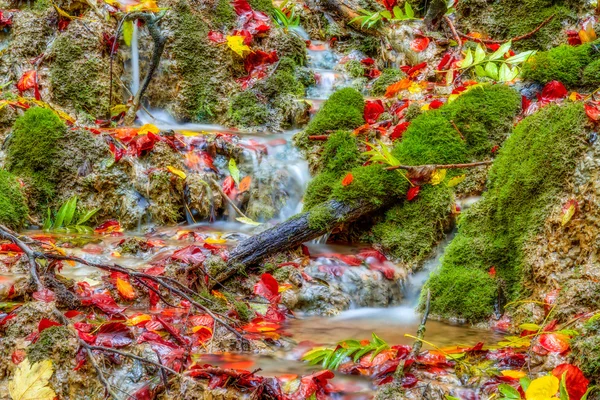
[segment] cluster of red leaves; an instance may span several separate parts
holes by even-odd
[[[247,31],[252,35],[262,34],[267,33],[270,29],[270,18],[265,13],[253,10],[247,0],[234,0],[232,3],[236,13],[239,16],[241,29]]]
[[[5,16],[6,11],[2,10],[0,10],[0,29],[4,29],[9,28],[12,24],[12,17],[11,15],[7,16]]]
[[[525,115],[529,115],[535,112],[541,108],[553,102],[563,101],[568,96],[568,91],[562,83],[558,81],[551,81],[545,85],[541,93],[537,95],[537,102],[533,103],[531,100],[524,96],[522,98],[522,107]]]
[[[260,50],[254,50],[245,57],[244,64],[245,69],[248,74],[247,76],[237,80],[241,85],[243,89],[250,87],[257,81],[262,79],[267,76],[267,70],[268,66],[278,61],[279,59],[276,51],[267,52]]]

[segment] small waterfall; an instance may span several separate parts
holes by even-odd
[[[139,57],[138,31],[137,21],[136,19],[133,23],[133,27],[131,43],[131,68],[132,74],[131,91],[134,97],[138,90],[139,90],[140,82]]]

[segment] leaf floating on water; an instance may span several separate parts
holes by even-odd
[[[184,171],[178,169],[171,166],[168,166],[166,167],[169,172],[181,178],[182,179],[186,179],[187,176]]]
[[[437,185],[441,183],[445,179],[447,171],[446,169],[436,169],[433,173],[431,177],[430,183],[433,185]]]
[[[463,175],[456,176],[450,179],[447,184],[447,187],[453,187],[459,184],[465,180],[466,176],[466,174],[461,174]]]
[[[231,158],[229,161],[229,171],[235,183],[239,185],[240,176],[240,172],[237,166],[235,159]]]
[[[45,360],[31,365],[26,357],[18,366],[15,372],[13,380],[9,382],[9,392],[12,400],[52,400],[56,395],[53,389],[47,385],[53,373],[52,360]]]
[[[228,47],[241,57],[243,58],[246,55],[252,51],[244,42],[245,38],[239,35],[235,35],[231,36],[229,34],[226,39]]]
[[[247,217],[240,217],[236,218],[236,220],[242,223],[250,225],[257,226],[261,225],[261,223],[255,221]]]

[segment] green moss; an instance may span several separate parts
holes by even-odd
[[[245,302],[234,300],[232,303],[234,307],[234,308],[238,315],[240,320],[244,322],[248,322],[253,318],[255,314],[248,306]]]
[[[577,22],[577,11],[584,6],[584,0],[574,0],[569,2],[549,0],[466,0],[460,2],[457,7],[457,19],[460,30],[483,32],[496,39],[510,39],[531,32],[550,16],[554,15],[554,18],[531,37],[514,43],[517,49],[548,49],[564,40],[563,22]]]
[[[232,28],[235,24],[237,20],[237,16],[234,9],[229,0],[217,0],[214,11],[214,16],[213,20],[219,27]]]
[[[332,188],[337,180],[342,179],[339,173],[324,171],[313,178],[308,186],[303,199],[304,210],[310,210],[315,206],[329,199],[331,195]]]
[[[92,44],[77,40],[67,35],[59,35],[53,43],[51,52],[53,59],[50,70],[50,82],[52,86],[52,94],[54,99],[58,104],[67,106],[71,105],[78,110],[87,112],[93,115],[99,115],[108,110],[107,82],[102,82],[101,74],[105,66],[101,59],[89,53],[89,48]]]
[[[69,362],[74,358],[77,347],[69,344],[69,339],[75,337],[66,326],[54,326],[45,329],[41,332],[38,340],[34,343],[27,347],[27,358],[33,363],[42,361],[47,359],[51,359],[55,362]]]
[[[238,126],[259,126],[268,122],[269,113],[267,105],[261,102],[255,93],[249,90],[235,95],[232,99],[229,106],[228,116],[232,123]]]
[[[579,46],[560,45],[546,52],[539,52],[528,60],[523,66],[522,74],[523,78],[537,81],[544,84],[553,80],[557,80],[569,87],[575,87],[580,85],[584,67],[594,59],[593,50],[591,45],[588,44]]]
[[[600,59],[594,61],[587,65],[583,71],[583,80],[582,82],[584,86],[587,86],[592,88],[596,88],[600,86]]]
[[[365,67],[360,61],[356,60],[349,60],[344,66],[345,71],[346,71],[351,78],[359,78],[364,77],[365,73]]]
[[[575,360],[575,364],[579,366],[586,377],[589,378],[592,384],[600,384],[600,320],[596,319],[595,321],[589,322],[585,325],[581,336],[578,336],[572,341],[571,346],[573,350],[572,354]]]
[[[371,95],[374,96],[379,97],[384,95],[388,86],[403,79],[406,75],[399,69],[393,68],[387,68],[382,71],[380,76],[374,81],[371,90]]]
[[[13,129],[13,136],[10,141],[7,151],[7,170],[19,176],[28,178],[32,181],[38,200],[47,201],[53,195],[55,184],[58,178],[56,174],[58,162],[60,155],[57,150],[66,133],[66,126],[55,113],[47,109],[38,107],[28,109],[24,114],[16,120]]]
[[[345,131],[337,131],[330,135],[325,143],[321,156],[321,163],[324,167],[324,170],[340,174],[360,164],[360,153],[357,146],[357,139],[351,132]]]
[[[26,219],[28,212],[24,196],[21,190],[18,182],[14,176],[5,170],[0,170],[0,223],[12,228],[17,228],[22,227]]]
[[[260,90],[262,95],[267,98],[272,99],[278,96],[289,94],[300,97],[305,95],[305,86],[294,76],[294,68],[290,68],[290,61],[289,63],[284,64],[284,68],[279,67],[276,72],[269,77],[269,78],[257,85],[257,90]]]
[[[254,10],[264,12],[268,14],[272,13],[273,8],[274,8],[272,0],[248,0],[249,3]]]
[[[452,190],[441,184],[435,186],[427,185],[423,187],[415,200],[397,205],[389,209],[385,214],[384,221],[373,226],[372,231],[384,250],[398,260],[409,263],[419,262],[428,257],[436,243],[443,238],[444,232],[447,227],[451,213],[450,207],[453,202]]]
[[[333,214],[332,210],[329,203],[315,205],[310,211],[308,218],[308,224],[310,229],[321,230],[326,230],[330,226],[336,222],[337,218]]]
[[[363,124],[364,101],[362,95],[354,89],[349,88],[345,88],[339,90],[332,94],[306,128],[304,132],[307,135],[323,134],[332,131],[348,129],[351,130]]]
[[[447,248],[439,273],[433,276],[428,284],[432,291],[432,312],[447,316],[456,315],[471,319],[481,319],[485,317],[478,305],[476,309],[460,308],[450,309],[445,306],[451,302],[448,298],[453,296],[457,298],[472,295],[471,289],[457,285],[450,289],[446,288],[449,277],[462,273],[480,271],[482,277],[493,265],[496,269],[498,282],[502,282],[509,300],[517,298],[521,294],[521,283],[524,273],[523,249],[526,242],[539,231],[550,207],[554,205],[558,197],[567,187],[576,165],[578,157],[584,152],[587,120],[582,104],[577,103],[564,106],[552,105],[547,106],[537,113],[524,119],[517,127],[501,148],[498,156],[489,173],[488,191],[484,193],[483,199],[465,212],[460,221],[458,234]],[[495,294],[490,291],[486,297],[477,291],[478,300],[488,308],[496,299]]]
[[[471,321],[486,319],[494,310],[494,302],[497,296],[497,286],[495,280],[486,272],[476,269],[457,266],[446,272],[435,273],[431,276],[426,286],[431,290],[432,312],[439,315],[454,316]]]

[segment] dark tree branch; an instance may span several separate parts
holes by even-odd
[[[503,40],[481,39],[472,37],[463,33],[459,32],[458,33],[461,37],[468,40],[485,44],[502,44],[510,41],[514,42],[527,39],[535,34],[542,28],[550,22],[556,15],[551,15],[533,30],[523,35],[518,36],[511,39]]]

